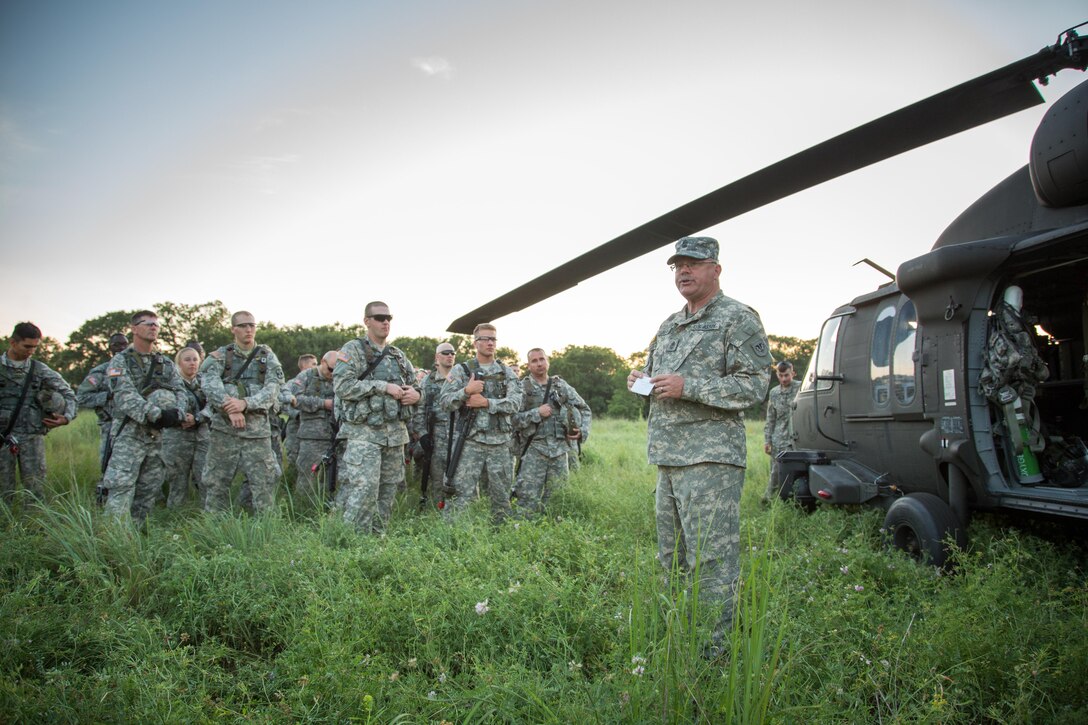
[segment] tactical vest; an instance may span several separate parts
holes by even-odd
[[[537,429],[536,435],[540,438],[566,438],[569,429],[581,429],[582,421],[581,411],[569,403],[569,399],[562,379],[558,376],[549,377],[550,385],[538,386],[530,375],[525,378],[522,386],[524,398],[523,409],[530,410],[546,403],[554,409],[550,417],[542,420]],[[544,391],[550,387],[548,394],[549,401],[544,399]]]
[[[245,398],[252,392],[245,381],[237,378],[249,355],[236,350],[235,343],[229,343],[225,349],[224,364],[221,378],[224,386],[234,385],[239,393],[237,397]],[[266,378],[270,351],[267,346],[258,344],[255,348],[255,357],[245,371],[247,379],[253,378],[251,371],[256,370],[256,388],[264,387]]]
[[[484,383],[482,395],[488,399],[501,399],[506,397],[508,392],[508,382],[507,367],[501,361],[497,361],[500,367],[499,372],[488,374],[480,374],[481,367],[478,361],[474,358],[469,361],[460,363],[466,375],[471,374],[475,379],[480,380]],[[497,426],[502,430],[509,430],[509,415],[505,414],[486,415],[488,429]],[[477,417],[477,429],[479,429],[479,417]]]
[[[197,380],[191,382],[183,379],[184,388],[191,412],[196,415],[203,409],[207,403],[206,395],[200,386]]]
[[[309,411],[298,408],[292,408],[298,412],[299,427],[297,432],[298,438],[309,439],[328,439],[332,434],[335,423],[334,411],[321,408],[315,411]],[[296,379],[302,386],[296,395],[323,399],[334,397],[332,380],[327,381],[322,378],[317,368],[312,368],[302,373]]]
[[[44,434],[45,429],[42,423],[43,413],[37,397],[42,388],[44,373],[39,362],[32,359],[30,365],[25,369],[16,369],[0,363],[0,434],[7,427],[20,397],[26,375],[33,366],[34,374],[13,432]]]
[[[398,347],[386,346],[388,351],[364,379],[389,382],[398,385],[411,385],[414,381],[407,364],[404,354]],[[369,408],[366,419],[367,424],[373,426],[381,426],[387,421],[399,420],[408,421],[412,416],[412,406],[404,406],[390,396],[382,394],[370,396],[363,401]],[[376,350],[368,338],[357,339],[363,352],[367,367],[370,368],[382,353]]]
[[[132,381],[138,386],[144,386],[137,391],[144,397],[159,388],[174,389],[167,383],[173,377],[168,374],[171,370],[173,364],[165,359],[161,353],[152,353],[150,357],[153,371],[148,379],[148,371],[138,353],[130,347],[123,352],[126,368]],[[111,383],[112,392],[115,383]],[[149,380],[145,386],[144,380]]]

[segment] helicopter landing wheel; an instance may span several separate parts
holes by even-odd
[[[947,542],[951,540],[955,548],[964,548],[967,543],[967,537],[951,507],[937,496],[927,493],[915,493],[903,497],[894,502],[887,512],[883,529],[887,543],[906,552],[918,560],[942,568],[947,565],[951,550]]]

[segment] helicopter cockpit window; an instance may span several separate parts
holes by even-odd
[[[901,405],[908,405],[914,401],[916,394],[914,350],[916,342],[917,318],[914,303],[908,300],[900,309],[895,328],[894,345],[892,356],[892,368],[894,389],[897,402]]]
[[[837,335],[842,317],[833,317],[826,321],[822,330],[815,353],[812,357],[802,385],[802,391],[809,391],[815,387],[819,390],[829,390],[834,383],[829,380],[821,380],[816,387],[815,382],[815,376],[835,375],[834,364],[837,340]]]
[[[886,407],[889,403],[890,397],[892,336],[894,327],[895,309],[894,304],[889,304],[880,310],[876,317],[873,331],[871,349],[871,365],[872,399],[877,407]]]

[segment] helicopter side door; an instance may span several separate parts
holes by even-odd
[[[847,447],[842,438],[842,410],[840,398],[844,378],[841,372],[840,351],[841,332],[853,312],[853,308],[846,308],[825,321],[795,404],[792,419],[797,447],[819,449],[843,449]]]

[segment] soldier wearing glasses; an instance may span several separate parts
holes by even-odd
[[[154,348],[161,327],[154,311],[144,310],[134,314],[131,320],[132,344],[111,360],[107,372],[112,390],[112,426],[106,454],[108,464],[102,484],[106,498],[104,512],[118,518],[133,517],[139,520],[146,518],[162,494],[165,471],[162,455],[162,430],[169,428],[192,428],[196,422],[193,414],[188,412],[182,379],[173,361],[165,357]]]
[[[501,521],[512,515],[510,500],[512,480],[512,416],[520,410],[523,394],[515,372],[496,359],[497,329],[489,324],[479,324],[474,331],[475,359],[455,365],[440,395],[440,407],[447,412],[457,412],[456,435],[464,435],[464,444],[447,495],[446,508],[455,513],[464,509],[476,498],[478,482],[485,475],[494,520]]]
[[[450,415],[439,407],[440,394],[456,361],[456,350],[450,342],[442,342],[435,348],[434,367],[422,380],[422,402],[417,408],[413,422],[413,433],[422,446],[430,446],[429,480],[426,495],[429,502],[434,505],[438,505],[442,499],[442,487],[443,475],[447,461],[447,454],[451,440]]]
[[[739,507],[746,466],[746,437],[742,411],[761,402],[767,392],[771,359],[766,335],[757,312],[721,293],[717,241],[707,237],[684,237],[677,242],[675,254],[667,260],[674,273],[674,283],[687,304],[665,320],[651,343],[646,368],[629,373],[628,388],[647,375],[652,386],[648,431],[648,460],[657,466],[656,515],[659,561],[667,573],[675,567],[689,577],[698,570],[703,601],[724,608],[705,653],[713,658],[721,653],[725,634],[732,626],[734,589],[739,573]]]
[[[364,311],[365,336],[349,342],[339,351],[333,373],[336,412],[341,424],[338,437],[346,441],[335,504],[343,513],[345,520],[364,532],[383,533],[387,524],[398,487],[405,477],[404,447],[409,441],[407,422],[411,420],[414,406],[420,399],[414,368],[401,350],[387,343],[393,317],[386,302],[375,301],[367,304]]]

